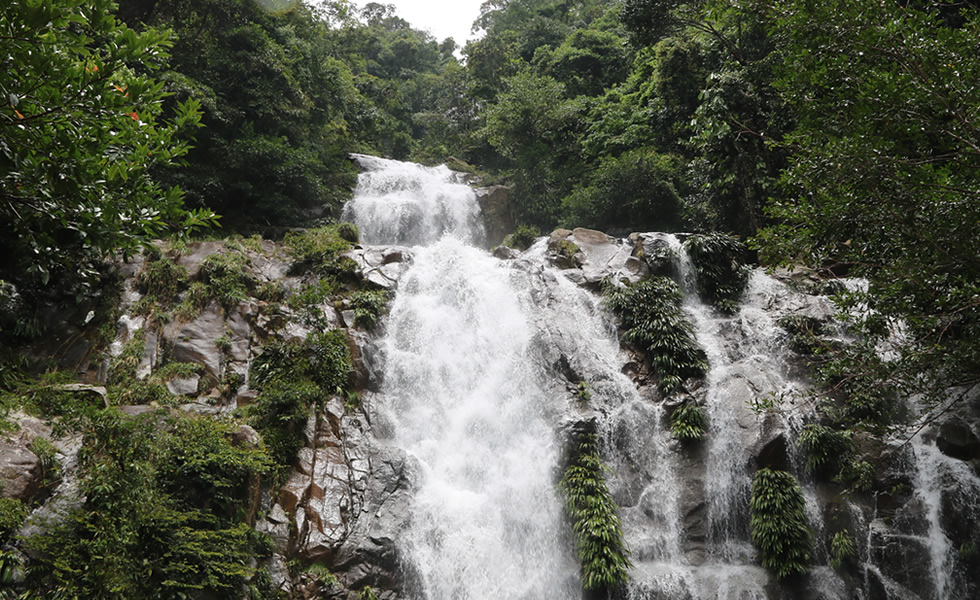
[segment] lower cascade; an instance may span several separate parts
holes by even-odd
[[[832,324],[836,307],[826,297],[802,292],[758,269],[749,274],[745,292],[735,310],[725,314],[697,299],[691,264],[678,235],[640,233],[621,241],[590,230],[558,231],[522,252],[489,253],[475,245],[485,240],[475,194],[452,171],[359,156],[362,173],[354,198],[345,209],[373,246],[404,245],[405,265],[396,278],[394,299],[376,339],[379,385],[365,398],[377,443],[404,453],[409,477],[404,520],[392,536],[398,573],[397,596],[415,600],[556,599],[611,597],[633,600],[674,599],[938,599],[972,597],[978,586],[965,567],[976,548],[963,534],[980,531],[980,483],[976,466],[941,452],[935,428],[886,445],[882,468],[901,490],[884,499],[875,494],[840,497],[838,488],[814,480],[796,443],[800,430],[816,417],[807,410],[752,410],[764,399],[785,397],[808,387],[806,369],[781,319],[802,316]],[[708,362],[703,379],[685,381],[678,391],[663,392],[641,356],[620,342],[616,321],[597,293],[604,285],[636,283],[663,266],[651,258],[651,248],[669,248],[669,271],[684,293],[681,310]],[[601,592],[583,593],[582,569],[559,481],[582,432],[597,438],[607,488],[615,504],[630,562],[625,582]],[[750,498],[755,472],[770,468],[792,473],[799,482],[812,549],[803,575],[779,579],[764,566],[750,535]],[[706,420],[702,440],[684,441],[671,434],[670,416],[682,403],[699,407]],[[832,568],[831,537],[845,528],[856,547],[843,566]],[[572,246],[574,258],[558,251]]]

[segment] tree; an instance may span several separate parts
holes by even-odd
[[[867,277],[869,288],[846,295],[848,307],[865,307],[852,317],[852,327],[864,339],[822,369],[840,404],[833,412],[850,425],[891,419],[888,398],[921,394],[936,411],[958,396],[949,390],[980,384],[980,266],[976,243],[980,236],[980,89],[980,9],[958,2],[913,3],[890,1],[862,4],[836,1],[823,3],[789,2],[766,7],[776,17],[784,51],[779,85],[788,103],[799,108],[799,124],[788,140],[793,156],[783,179],[790,197],[770,204],[769,213],[781,223],[765,230],[756,242],[768,260],[802,262],[831,273]]]
[[[150,29],[140,35],[115,19],[111,0],[34,0],[4,4],[0,11],[0,38],[5,50],[0,56],[0,93],[4,101],[0,114],[0,252],[6,258],[0,269],[0,279],[14,283],[23,293],[55,288],[52,282],[90,284],[98,278],[97,263],[114,253],[131,254],[152,239],[168,231],[187,231],[214,223],[215,217],[209,210],[185,210],[179,188],[162,188],[149,174],[150,168],[174,163],[188,151],[187,133],[199,124],[198,104],[194,101],[178,104],[171,119],[162,119],[163,85],[149,76],[163,65],[171,44],[166,33]]]

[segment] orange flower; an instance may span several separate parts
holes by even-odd
[[[141,119],[140,118],[137,112],[126,113],[135,121],[139,121]]]

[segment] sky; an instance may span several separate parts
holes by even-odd
[[[473,22],[479,16],[482,0],[374,0],[383,4],[393,4],[396,8],[396,14],[410,23],[413,28],[427,30],[440,42],[451,36],[460,48],[474,35],[470,31]],[[360,0],[356,2],[360,7],[366,5],[369,0]]]

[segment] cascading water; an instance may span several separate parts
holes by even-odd
[[[926,434],[912,440],[908,469],[915,489],[907,503],[911,535],[882,523],[875,509],[846,504],[864,581],[846,580],[829,567],[823,521],[828,499],[821,499],[793,453],[792,442],[807,415],[756,414],[748,406],[752,400],[792,393],[803,385],[779,317],[809,311],[826,320],[835,312],[827,299],[798,293],[760,271],[753,271],[739,312],[724,317],[697,299],[690,262],[676,236],[659,236],[676,252],[687,312],[711,365],[702,387],[691,391],[709,416],[705,440],[689,446],[670,438],[664,403],[658,394],[639,388],[623,372],[629,362],[597,297],[551,266],[543,239],[515,260],[499,261],[476,247],[484,238],[475,193],[447,169],[358,156],[363,173],[344,215],[358,224],[366,243],[413,245],[383,330],[384,378],[371,406],[380,422],[391,424],[385,440],[403,450],[415,465],[410,524],[396,537],[399,556],[406,569],[406,597],[416,600],[568,600],[581,598],[579,569],[557,491],[562,450],[569,428],[591,423],[599,437],[610,490],[617,504],[633,566],[625,593],[629,600],[691,599],[758,600],[791,598],[759,564],[748,530],[751,477],[764,446],[783,439],[774,449],[802,479],[815,546],[804,599],[879,599],[961,597],[971,585],[955,567],[955,549],[948,534],[946,507],[953,501],[978,503],[980,481],[965,464],[942,454]],[[912,539],[925,551],[928,594],[917,596],[881,557],[897,540]],[[603,264],[617,250],[608,248],[593,256]]]
[[[369,240],[377,242],[380,236],[393,235],[391,241],[426,244],[415,249],[410,269],[403,275],[386,326],[386,367],[377,409],[386,413],[394,426],[393,442],[417,460],[420,474],[411,523],[399,549],[419,577],[414,597],[435,600],[574,598],[579,587],[576,566],[563,531],[561,505],[554,485],[558,451],[545,383],[528,358],[534,334],[511,268],[465,242],[481,239],[482,232],[468,215],[479,214],[474,195],[461,193],[446,171],[378,159],[362,166],[371,169],[362,175],[354,199],[347,208]],[[432,216],[431,193],[439,198],[437,214]],[[408,237],[398,232],[407,221],[412,231]],[[383,210],[381,197],[398,209]]]
[[[449,234],[473,245],[482,245],[485,236],[478,205],[473,189],[464,182],[461,176],[444,166],[432,167],[356,154],[351,157],[364,169],[359,176],[354,199],[345,206],[343,218],[360,226],[362,240],[368,244],[420,245],[433,243],[445,234]]]

